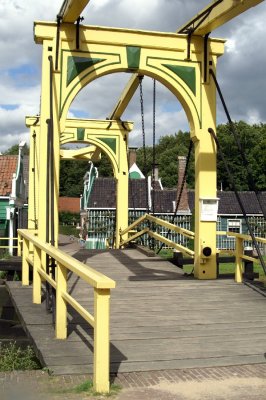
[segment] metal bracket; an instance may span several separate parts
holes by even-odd
[[[77,21],[76,22],[76,49],[79,50],[80,46],[80,24],[84,19],[84,17],[78,17]]]
[[[208,68],[208,58],[209,60],[208,54],[209,56],[208,49],[208,40],[210,33],[209,31],[204,37],[204,77],[203,79],[205,84],[207,82]]]
[[[56,41],[56,48],[55,65],[55,69],[57,72],[58,68],[59,52],[60,36],[60,28],[62,20],[62,17],[58,15],[57,16],[57,24]]]

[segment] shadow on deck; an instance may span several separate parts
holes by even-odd
[[[65,243],[62,249],[76,258],[117,281],[117,286],[111,293],[111,373],[122,372],[248,364],[265,362],[266,323],[265,316],[265,297],[246,286],[228,280],[200,281],[185,277],[182,270],[158,257],[147,257],[135,249],[103,251],[78,249],[76,244]],[[24,327],[33,344],[42,364],[47,367],[56,374],[92,373],[93,349],[93,329],[69,306],[68,338],[64,340],[55,340],[51,314],[47,314],[44,303],[40,306],[31,303],[32,291],[31,287],[23,287],[17,282],[8,282],[7,286]],[[69,274],[68,291],[87,309],[92,311],[93,301],[93,292],[83,280]]]

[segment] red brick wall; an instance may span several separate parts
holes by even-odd
[[[79,213],[80,211],[80,198],[68,197],[60,197],[59,200],[59,212],[62,211],[75,213]]]

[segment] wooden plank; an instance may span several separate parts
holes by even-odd
[[[134,371],[157,370],[165,368],[182,368],[202,366],[231,365],[265,362],[265,348],[264,344],[266,339],[265,298],[250,288],[227,280],[201,282],[191,279],[181,279],[176,267],[155,257],[155,262],[137,251],[125,250],[108,253],[82,252],[82,257],[86,258],[90,266],[114,279],[118,278],[116,290],[111,293],[111,369],[113,373]],[[51,315],[46,313],[44,305],[31,305],[31,288],[21,288],[19,284],[10,282],[9,287],[27,332],[42,363],[56,374],[71,373],[92,373],[93,330],[79,315],[76,311],[68,307],[69,322],[68,327],[69,338],[65,341],[55,340]],[[93,310],[93,291],[81,280],[76,278],[73,274],[69,274],[68,288],[72,296],[88,311]],[[164,279],[159,279],[162,272]]]

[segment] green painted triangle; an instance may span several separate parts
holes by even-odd
[[[196,95],[196,78],[195,67],[180,66],[164,64],[162,65],[164,66],[173,72],[185,82],[192,92]]]
[[[97,58],[92,58],[73,56],[69,56],[67,62],[67,85],[69,85],[73,79],[79,75],[82,72],[88,68],[102,61],[105,61],[105,59]]]
[[[112,151],[116,154],[116,139],[114,138],[96,138],[99,140],[103,142],[110,147]]]

